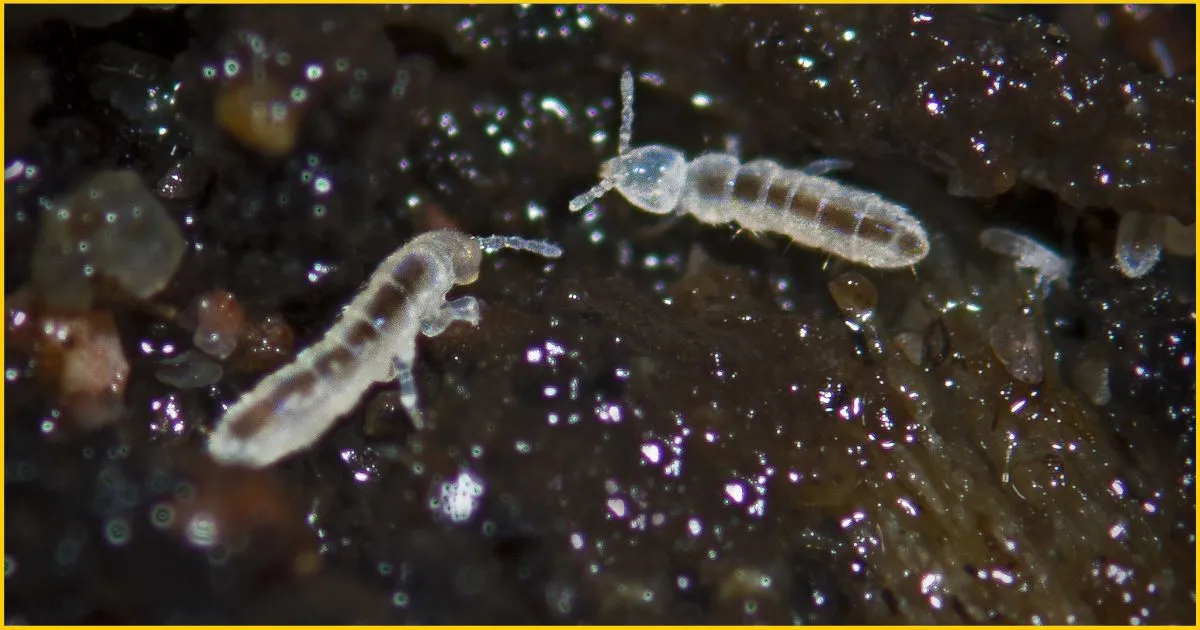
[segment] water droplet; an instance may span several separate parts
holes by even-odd
[[[113,546],[123,546],[129,542],[132,534],[131,527],[128,521],[122,518],[115,518],[109,520],[105,527],[105,537]]]
[[[168,527],[175,521],[175,512],[174,508],[166,504],[158,504],[151,509],[150,518],[152,525],[158,528],[163,529]]]

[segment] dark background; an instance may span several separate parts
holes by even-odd
[[[1195,7],[584,7],[6,7],[6,234],[5,621],[11,623],[1195,623],[1195,257],[1168,255],[1144,278],[1124,278],[1112,262],[1117,222],[1129,211],[1195,223]],[[417,233],[436,226],[551,239],[567,251],[552,267],[515,252],[489,257],[478,282],[455,292],[483,299],[483,323],[422,341],[417,376],[430,429],[415,432],[382,384],[316,446],[263,472],[218,467],[203,456],[203,434],[238,395],[325,331],[382,258]],[[685,219],[668,225],[611,194],[577,215],[566,202],[595,183],[599,163],[614,152],[622,68],[638,72],[634,144],[664,143],[694,156],[737,136],[745,159],[765,157],[795,168],[821,156],[851,160],[855,168],[833,176],[907,205],[931,234],[932,253],[910,272],[861,269],[818,252]],[[39,325],[63,316],[52,286],[30,284],[47,209],[113,169],[136,172],[187,239],[181,266],[151,300],[98,289],[86,316],[112,319],[130,370],[111,415],[85,413],[92,401],[66,397],[62,358],[89,348],[38,338]],[[255,328],[204,387],[164,383],[161,355],[192,347],[186,307],[212,289],[230,290]],[[1011,261],[979,247],[983,227],[1006,227],[1034,237],[1072,263],[1070,285],[1033,299]],[[993,347],[1014,316],[1035,324],[1046,378],[1035,387],[1015,379]],[[463,522],[454,522],[442,491],[467,475],[483,487]],[[254,102],[283,103],[281,122],[262,133],[247,124]],[[127,245],[137,265],[156,268],[152,245],[170,240],[154,231]],[[846,304],[867,305],[871,325],[847,326]],[[164,195],[158,184],[173,172],[178,189]],[[900,349],[920,347],[915,365]]]

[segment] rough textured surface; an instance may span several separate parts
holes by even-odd
[[[7,44],[23,61],[8,66],[6,174],[6,295],[29,284],[43,208],[103,171],[130,170],[155,194],[188,243],[182,262],[163,290],[147,300],[116,287],[97,298],[92,317],[112,317],[129,367],[120,419],[99,431],[74,426],[34,353],[10,343],[6,355],[6,622],[71,623],[621,623],[1195,622],[1195,259],[1170,256],[1139,280],[1122,277],[1112,257],[1119,213],[1136,209],[1194,223],[1194,33],[1173,64],[1146,53],[1146,41],[1166,37],[1175,52],[1193,8],[1156,22],[1082,6],[1036,17],[1012,9],[531,7],[212,7],[108,11],[9,7]],[[202,454],[204,432],[239,394],[326,329],[379,261],[418,232],[442,226],[555,240],[567,254],[551,266],[517,256],[491,256],[468,293],[483,300],[483,322],[423,342],[416,373],[430,428],[415,432],[396,405],[394,387],[378,387],[317,447],[262,473],[216,466]],[[634,141],[671,143],[694,155],[738,135],[743,153],[797,165],[831,154],[856,164],[840,177],[910,206],[931,233],[932,253],[910,272],[861,269],[785,243],[638,213],[615,195],[576,215],[566,201],[594,183],[599,162],[612,154],[618,120],[617,75],[627,65],[640,74]],[[217,383],[155,376],[167,360],[194,348],[197,298],[228,291],[246,319]],[[980,248],[978,232],[992,225],[1027,233],[1073,263],[1069,285],[1044,297],[1010,259]],[[1009,329],[1019,314],[1021,339],[996,357],[991,331]]]

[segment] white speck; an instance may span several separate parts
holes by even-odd
[[[660,463],[662,456],[662,451],[660,445],[653,443],[648,443],[642,446],[641,451],[644,458],[650,463],[656,465]]]
[[[314,184],[314,191],[319,195],[324,195],[330,192],[332,185],[330,181],[327,177],[322,176],[315,179]]]
[[[217,540],[219,531],[215,517],[207,513],[198,513],[190,518],[185,529],[185,536],[190,543],[198,547],[208,548],[214,546]]]
[[[560,101],[552,97],[546,97],[541,102],[541,109],[554,115],[561,120],[566,120],[570,117],[568,108]]]
[[[307,277],[310,283],[316,283],[323,279],[330,271],[330,267],[323,263],[315,261],[310,271],[308,272]]]
[[[446,133],[447,137],[455,137],[458,133],[458,128],[455,122],[453,115],[449,113],[443,113],[439,118],[439,125]]]
[[[19,176],[25,169],[25,164],[19,160],[15,160],[5,169],[5,177],[6,181]]]
[[[601,422],[616,424],[622,422],[622,411],[619,405],[612,403],[611,404],[603,405],[596,408],[596,415]]]
[[[655,72],[643,72],[638,75],[638,80],[656,87],[661,87],[665,82],[662,76]]]
[[[439,501],[441,513],[455,523],[465,522],[471,518],[479,505],[484,491],[484,485],[468,471],[462,471],[453,482],[442,484],[440,488]]]
[[[676,459],[664,468],[664,474],[670,477],[676,477],[680,476],[682,467],[682,460]]]
[[[921,577],[920,586],[920,590],[922,594],[928,595],[942,582],[943,576],[938,573],[928,573]]]
[[[992,579],[1006,585],[1011,585],[1014,581],[1013,575],[1007,571],[1000,569],[993,569],[991,572]]]

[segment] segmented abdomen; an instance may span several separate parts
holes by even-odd
[[[388,377],[394,355],[411,364],[421,319],[432,305],[440,304],[445,293],[453,286],[448,263],[437,259],[433,253],[401,249],[386,260],[373,274],[364,290],[344,309],[341,319],[316,343],[302,351],[293,362],[268,375],[226,412],[209,440],[209,451],[221,461],[258,465],[278,459],[315,441],[332,426],[331,421],[351,411],[371,385]]]
[[[741,164],[732,156],[724,154],[705,154],[690,163],[687,189],[681,202],[682,209],[711,224],[735,222],[748,229],[782,234],[803,245],[822,250],[875,268],[892,268],[908,266],[920,261],[928,252],[928,238],[922,226],[906,209],[879,196],[830,179],[783,168],[769,161],[757,161]]]

